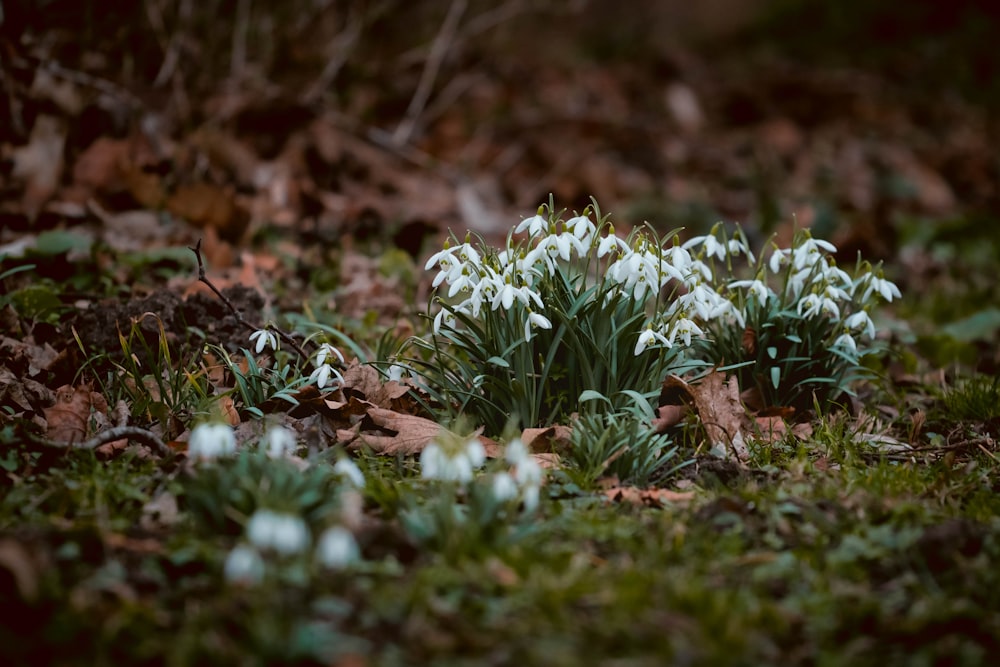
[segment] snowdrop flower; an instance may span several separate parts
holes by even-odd
[[[516,498],[520,495],[520,490],[517,483],[512,475],[508,472],[500,472],[493,476],[491,489],[494,497],[498,502],[505,502]]]
[[[552,324],[550,320],[542,315],[529,310],[527,319],[525,321],[524,327],[525,341],[530,343],[533,328],[550,329],[552,328]]]
[[[324,531],[319,538],[316,549],[316,556],[319,563],[328,569],[342,569],[360,560],[361,556],[359,547],[353,534],[346,528],[339,526],[334,526]]]
[[[224,578],[231,583],[249,585],[257,584],[262,580],[265,572],[265,563],[257,550],[247,545],[238,545],[229,552],[224,564]]]
[[[529,306],[532,301],[540,308],[543,308],[543,304],[539,295],[525,285],[515,288],[508,279],[493,298],[491,306],[493,310],[497,310],[501,305],[505,310],[509,310],[515,300],[519,301],[525,306]]]
[[[517,234],[527,231],[530,237],[535,237],[546,232],[549,227],[549,221],[539,213],[534,216],[523,220],[514,228],[514,233]]]
[[[595,232],[596,228],[593,222],[585,214],[568,219],[565,223],[565,229],[572,234],[585,245],[589,246]]]
[[[472,244],[467,241],[457,248],[457,253],[458,257],[461,262],[461,268],[465,269],[471,266],[477,268],[481,267],[481,257],[479,253]]]
[[[650,326],[639,335],[634,351],[634,355],[637,356],[650,346],[659,343],[666,347],[672,347],[672,343],[664,336],[660,332],[656,331]]]
[[[447,448],[437,441],[433,441],[427,445],[421,453],[420,461],[421,465],[421,476],[425,479],[444,481],[455,481],[463,484],[472,480],[475,469],[481,466],[485,461],[485,450],[477,438],[472,438],[465,443],[457,447],[453,446]]]
[[[236,442],[233,430],[230,426],[222,423],[203,423],[193,429],[188,442],[188,457],[196,461],[208,461],[234,453],[236,449]]]
[[[862,297],[862,302],[867,302],[874,292],[879,293],[887,302],[891,302],[894,298],[901,298],[901,293],[898,287],[893,283],[883,278],[872,276],[866,289]]]
[[[530,453],[527,447],[520,438],[515,438],[507,444],[505,451],[505,459],[508,464],[512,466],[516,466],[525,461],[530,459]]]
[[[853,352],[857,353],[857,347],[856,342],[850,334],[845,332],[834,341],[833,347],[841,347]]]
[[[282,457],[287,453],[294,451],[296,444],[295,434],[290,430],[281,426],[273,426],[265,432],[263,439],[263,445],[266,453],[269,458],[278,458]]]
[[[570,261],[571,253],[574,248],[574,242],[579,243],[577,239],[570,234],[563,233],[561,234],[551,234],[544,238],[537,247],[544,249],[544,251],[553,261],[556,257],[560,257],[563,261]]]
[[[309,530],[304,520],[296,515],[275,512],[268,509],[258,509],[251,517],[246,527],[247,539],[260,550],[271,550],[282,555],[290,555],[301,553],[307,546],[310,540]]]
[[[836,303],[831,299],[814,293],[808,295],[799,301],[797,308],[798,313],[806,318],[812,317],[823,312],[828,313],[836,318],[840,318],[840,310]]]
[[[449,242],[446,240],[444,248],[430,257],[425,265],[425,270],[430,270],[430,268],[436,264],[439,268],[439,272],[432,283],[432,287],[437,287],[447,278],[453,275],[456,270],[461,270],[461,264],[455,256],[457,249],[450,246]]]
[[[332,378],[336,378],[338,385],[343,382],[343,378],[339,371],[329,364],[321,364],[309,376],[308,382],[316,384],[318,388],[323,389],[329,384]]]
[[[681,245],[683,249],[688,250],[696,246],[701,245],[706,257],[715,257],[720,260],[725,259],[727,249],[725,245],[719,242],[715,235],[713,229],[713,233],[706,235],[695,237]]]
[[[340,458],[333,467],[333,472],[350,485],[359,490],[365,488],[365,481],[364,476],[359,467],[353,461],[348,458]]]
[[[597,257],[601,258],[615,250],[623,251],[627,249],[627,245],[625,241],[616,236],[615,231],[613,226],[609,226],[606,236],[599,242],[597,250]]]
[[[450,287],[447,294],[449,298],[453,297],[461,291],[471,292],[475,287],[479,280],[478,276],[473,276],[468,267],[464,266],[455,280],[450,282]]]
[[[757,279],[755,280],[743,280],[732,282],[727,285],[728,289],[739,288],[746,288],[748,293],[755,296],[760,304],[765,304],[769,296],[773,296],[773,293],[762,280]]]
[[[771,272],[775,274],[779,273],[783,264],[787,263],[791,251],[788,249],[774,248],[768,262]]]
[[[398,364],[391,364],[386,371],[388,381],[401,382],[406,369],[402,366]]]
[[[454,313],[444,308],[442,308],[435,316],[432,327],[434,333],[439,334],[442,326],[452,329],[455,329],[456,318]]]
[[[265,347],[269,347],[276,352],[279,348],[279,344],[277,336],[271,331],[266,329],[260,329],[251,334],[249,338],[251,342],[256,341],[255,354],[261,354]]]
[[[862,310],[849,316],[844,323],[847,328],[852,331],[863,330],[866,335],[870,338],[875,338],[875,327],[873,322],[867,312]]]
[[[331,355],[337,357],[342,364],[345,360],[341,352],[333,346],[327,343],[322,343],[316,353],[316,365],[322,365],[326,364],[327,360]]]
[[[685,317],[682,317],[674,322],[668,341],[672,344],[679,336],[686,346],[691,346],[692,335],[696,335],[700,336],[704,334],[703,330],[697,326],[695,322]]]

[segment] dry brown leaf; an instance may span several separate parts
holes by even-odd
[[[391,455],[412,455],[421,452],[425,446],[439,435],[442,429],[436,422],[424,418],[400,413],[385,409],[372,407],[367,411],[367,418],[374,426],[374,430],[365,430],[363,426],[352,441],[345,443],[348,449],[371,448],[375,453]]]
[[[623,502],[638,505],[654,507],[663,507],[670,504],[685,504],[694,498],[694,492],[679,492],[666,489],[640,489],[636,487],[613,487],[603,491],[604,495],[613,502]]]
[[[749,420],[741,400],[737,377],[728,377],[720,371],[714,371],[695,384],[691,384],[676,376],[670,376],[664,381],[660,396],[661,410],[664,404],[673,405],[691,402],[705,429],[709,445],[712,449],[721,449],[730,455],[734,454],[739,461],[746,461],[749,457],[749,452],[744,439],[748,430]]]
[[[47,424],[46,439],[62,442],[81,442],[87,439],[88,433],[88,422],[93,404],[91,388],[83,384],[75,389],[67,385],[56,390],[56,401],[54,405],[43,410]]]
[[[563,425],[555,425],[545,428],[532,428],[524,429],[520,438],[530,451],[538,453],[548,453],[568,450],[572,447],[571,436],[572,431],[570,427]]]
[[[354,362],[345,371],[343,375],[344,379],[343,385],[346,390],[360,394],[369,403],[384,409],[395,409],[397,401],[408,393],[409,388],[395,381],[383,382],[382,378],[376,369],[369,365],[364,365]]]

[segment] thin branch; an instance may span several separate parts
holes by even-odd
[[[165,458],[171,457],[174,453],[157,435],[146,429],[134,426],[120,426],[105,430],[88,440],[80,443],[50,440],[42,438],[31,438],[35,442],[51,448],[70,449],[85,449],[92,450],[105,444],[123,439],[134,440],[153,449],[156,453]]]
[[[467,6],[467,0],[453,0],[446,16],[434,40],[415,92],[407,109],[406,115],[393,134],[392,140],[395,145],[400,146],[407,143],[410,139],[429,99],[442,64],[451,44],[460,20]]]
[[[233,314],[239,324],[252,332],[259,331],[262,327],[248,322],[234,305],[207,277],[201,253],[201,238],[194,248],[188,247],[195,255],[197,261],[199,281],[205,284],[228,308]],[[276,326],[271,325],[269,328],[273,331],[295,351],[303,361],[308,361],[310,357],[298,344],[292,336]]]

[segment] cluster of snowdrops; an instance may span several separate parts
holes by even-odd
[[[439,311],[433,315],[433,339],[410,341],[422,353],[406,358],[410,366],[462,414],[472,413],[490,428],[513,415],[531,427],[576,411],[581,394],[596,392],[615,404],[625,391],[652,392],[667,374],[719,366],[738,376],[742,388],[758,390],[763,404],[807,407],[838,398],[865,371],[860,359],[874,348],[875,326],[870,314],[879,299],[890,301],[901,295],[897,286],[883,277],[881,269],[859,259],[850,273],[836,264],[834,245],[799,229],[789,248],[773,246],[756,257],[739,227],[729,236],[722,225],[682,243],[676,231],[660,237],[649,227],[638,228],[623,239],[594,205],[564,220],[549,204],[513,228],[502,249],[455,237],[429,259],[425,268],[434,269]]]

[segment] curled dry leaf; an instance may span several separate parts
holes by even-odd
[[[44,413],[47,424],[46,438],[54,441],[65,442],[81,442],[86,440],[88,435],[88,425],[91,409],[95,407],[93,399],[94,395],[89,386],[84,385],[74,388],[67,385],[56,390],[56,400],[55,404],[44,409]]]
[[[376,453],[390,455],[412,455],[420,453],[426,445],[438,436],[441,431],[441,426],[435,422],[425,418],[404,414],[381,408],[373,407],[366,412],[366,417],[359,425],[360,427],[349,442],[343,444],[352,451],[366,446]],[[345,434],[352,431],[338,430],[338,436]]]
[[[572,431],[570,427],[558,424],[545,428],[532,428],[524,429],[521,436],[521,440],[533,453],[549,453],[567,451],[572,447],[571,435]]]
[[[692,404],[704,427],[710,448],[734,454],[739,461],[746,461],[750,456],[744,438],[749,429],[749,420],[740,398],[740,392],[737,379],[714,370],[694,385],[676,376],[669,376],[664,382],[660,395],[661,416],[665,405]]]

